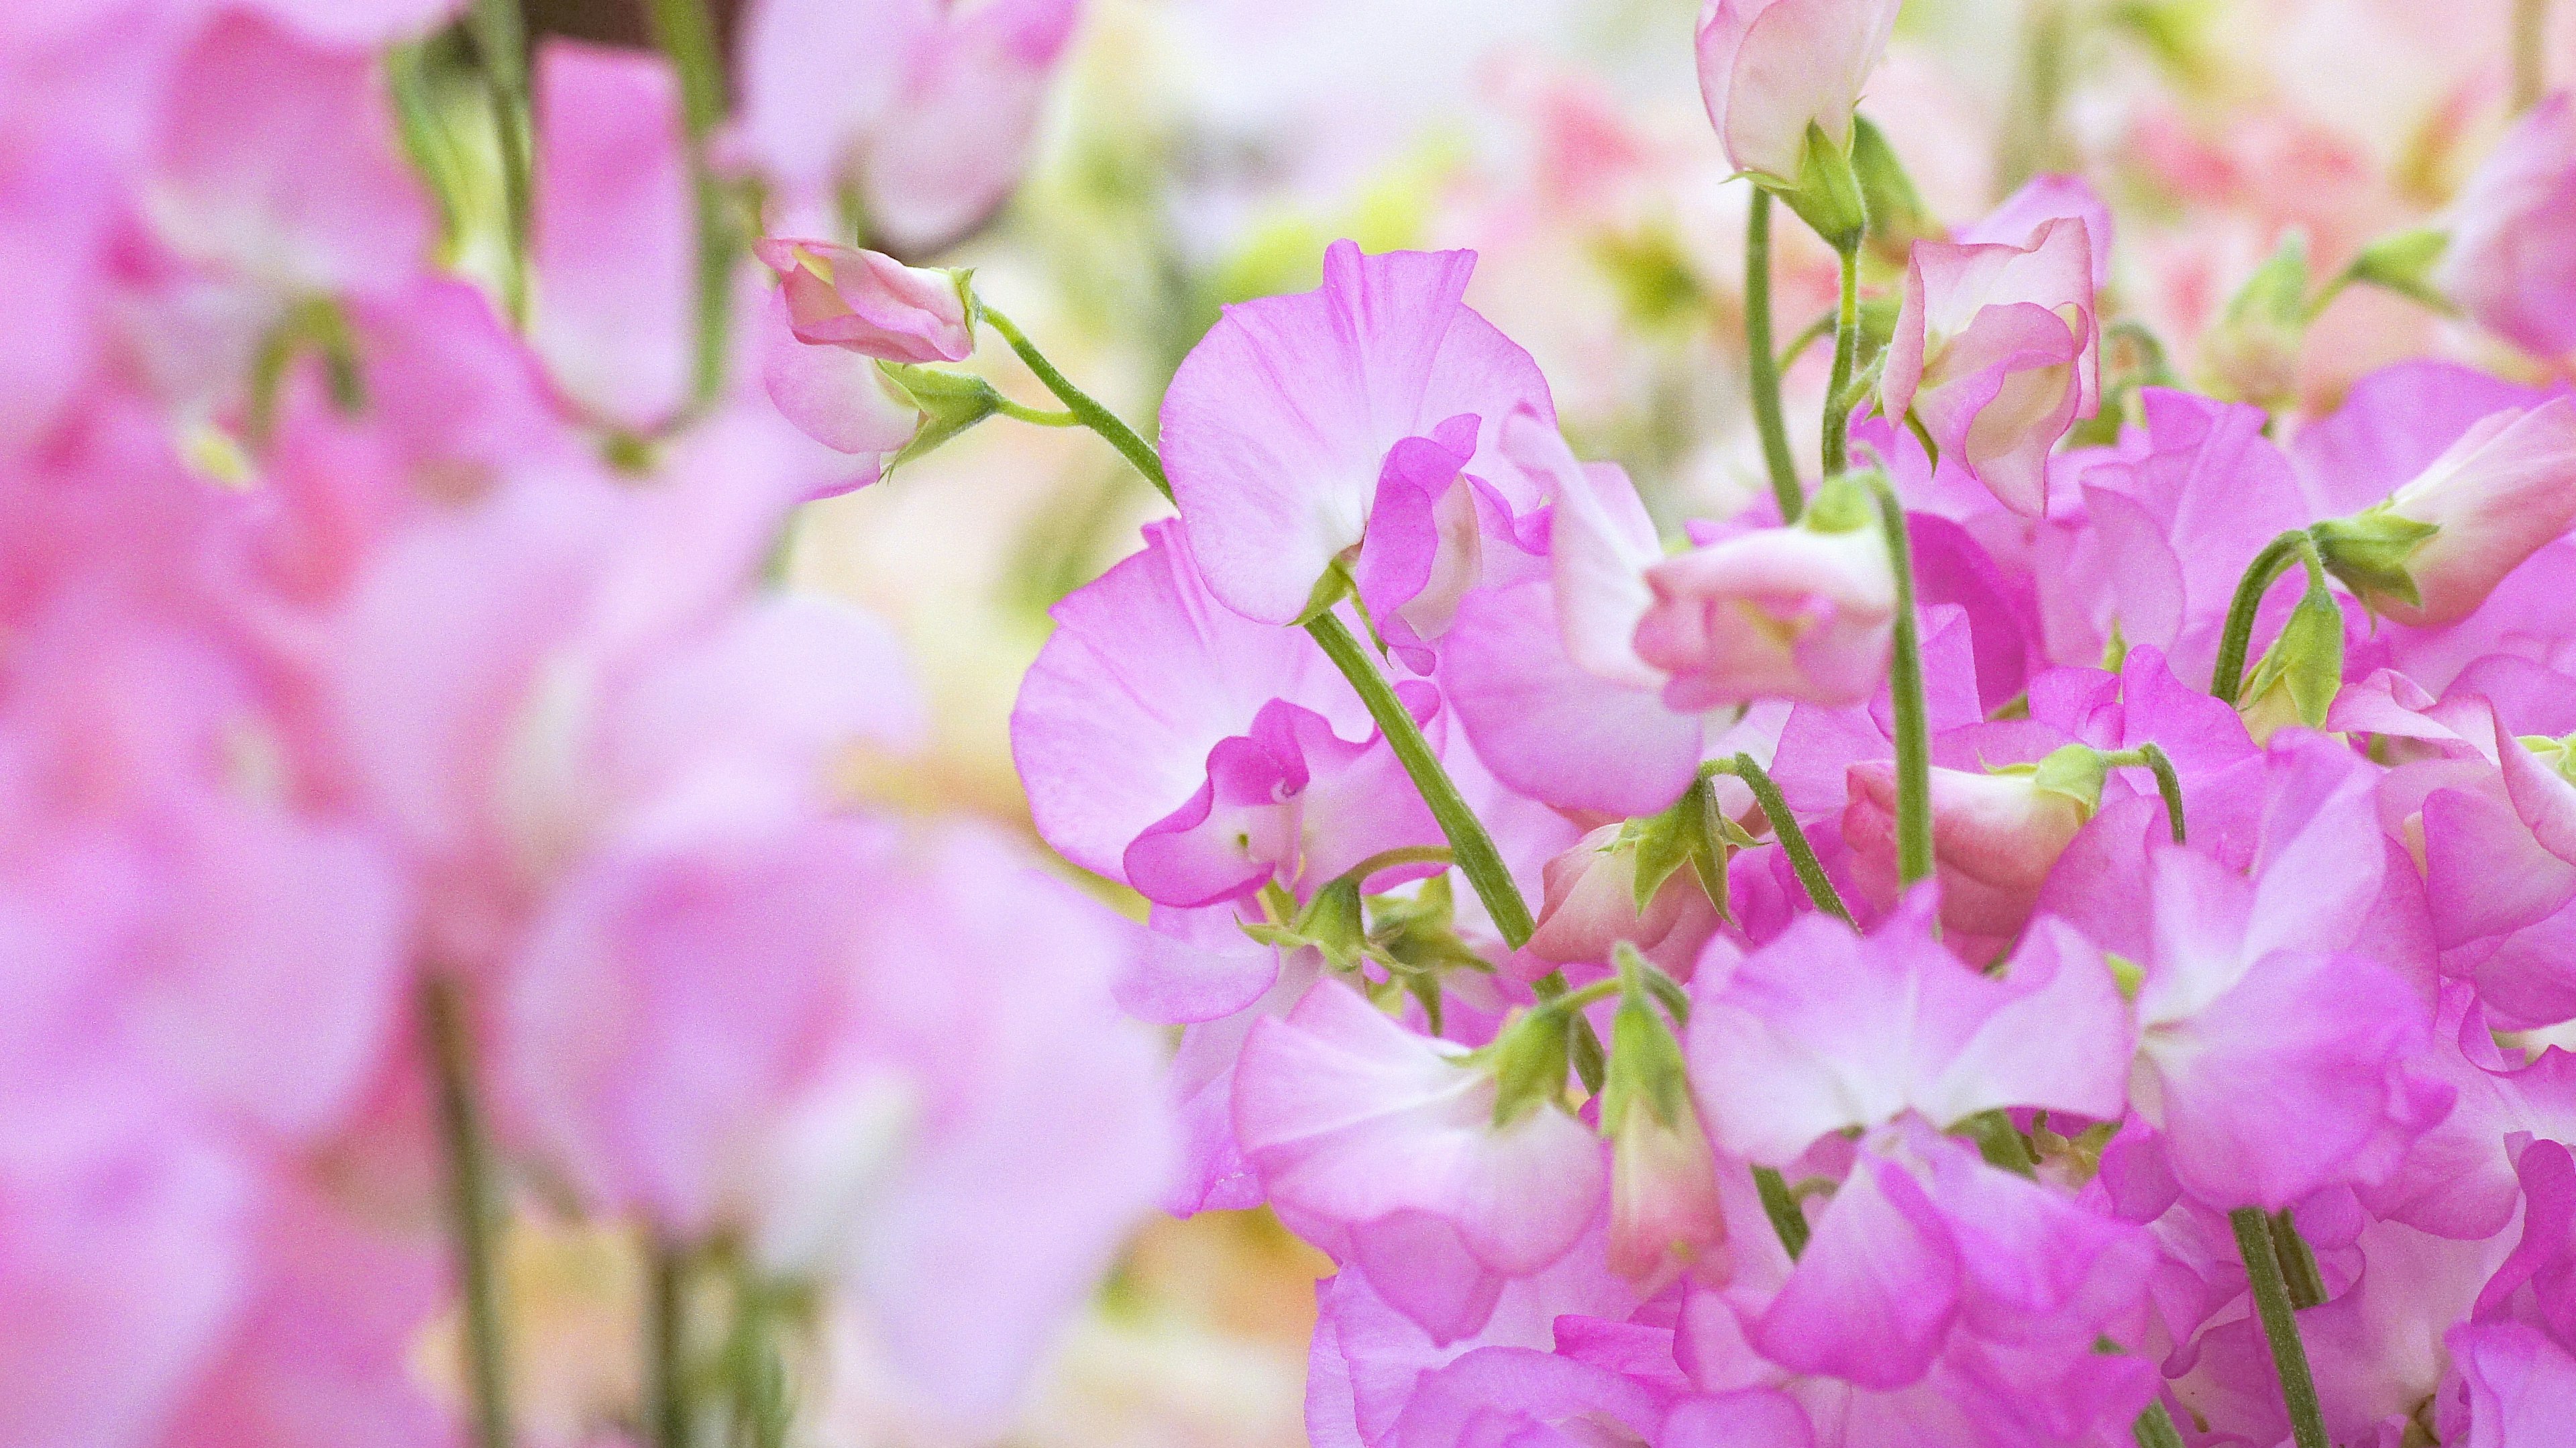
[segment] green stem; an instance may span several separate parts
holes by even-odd
[[[1706,771],[1727,773],[1743,781],[1751,791],[1807,894],[1817,908],[1856,928],[1856,923],[1773,779],[1748,754],[1740,753],[1732,759],[1703,766]]]
[[[1082,426],[1082,419],[1070,411],[1055,411],[1032,408],[1005,398],[998,402],[996,409],[1001,415],[1035,425],[1060,428]]]
[[[1166,500],[1173,499],[1171,485],[1153,448],[1117,416],[1077,387],[1036,348],[1011,320],[978,298],[977,310],[1039,379],[1066,407],[1077,420],[1115,447]]]
[[[499,1293],[494,1192],[488,1146],[476,1099],[472,1044],[461,991],[453,981],[433,978],[424,988],[423,1021],[436,1090],[439,1127],[447,1177],[446,1206],[463,1301],[467,1375],[477,1448],[507,1448],[512,1441],[506,1345]]]
[[[1899,880],[1906,885],[1930,876],[1934,867],[1933,836],[1929,792],[1929,734],[1910,543],[1903,507],[1884,475],[1870,476],[1896,586],[1896,607],[1889,673],[1895,728],[1894,744],[1897,774],[1897,832]]]
[[[726,107],[724,72],[706,0],[651,0],[650,19],[656,41],[671,61],[681,83],[687,157],[693,188],[697,239],[695,397],[703,405],[721,390],[726,355],[727,323],[736,240],[727,216],[724,184],[707,157],[709,138],[724,122]]]
[[[1363,882],[1380,871],[1407,865],[1428,864],[1447,865],[1453,863],[1453,852],[1447,848],[1439,846],[1404,846],[1379,852],[1367,858],[1343,874],[1342,878]]]
[[[658,1240],[650,1246],[650,1298],[647,1311],[646,1352],[653,1448],[688,1448],[690,1438],[685,1351],[685,1257],[679,1249]]]
[[[2140,1448],[2187,1448],[2164,1404],[2152,1401],[2133,1423],[2133,1435]]]
[[[1488,831],[1464,800],[1407,709],[1356,638],[1334,613],[1326,610],[1306,626],[1309,633],[1357,691],[1449,841],[1456,865],[1466,876],[1507,944],[1515,950],[1526,944],[1534,927],[1529,909]]]
[[[2289,1211],[2285,1210],[2270,1215],[2269,1232],[2290,1302],[2294,1310],[2303,1310],[2321,1305],[2327,1299],[2321,1275],[2312,1251],[2299,1232]]]
[[[2225,622],[2210,689],[2213,698],[2234,706],[2242,687],[2247,651],[2264,596],[2302,550],[2313,557],[2315,545],[2304,530],[2290,530],[2276,537],[2259,552],[2240,578]]]
[[[2153,773],[2168,816],[2170,834],[2175,845],[2187,842],[2184,802],[2178,775],[2169,757],[2154,743],[2148,741],[2131,750],[2108,752],[2102,755],[2103,763],[2111,767],[2146,767]]]
[[[389,47],[385,53],[385,72],[406,152],[439,207],[441,262],[451,262],[462,241],[464,228],[463,187],[453,139],[448,134],[429,75],[424,42],[410,42]]]
[[[2537,104],[2544,94],[2547,85],[2545,43],[2550,0],[2515,0],[2512,18],[2512,75],[2510,95],[2511,111],[2517,115]]]
[[[1829,307],[1799,331],[1779,353],[1775,363],[1776,372],[1784,375],[1792,368],[1808,347],[1818,339],[1832,335],[1836,322],[1838,309]]]
[[[1846,470],[1850,409],[1838,405],[1852,377],[1858,342],[1858,242],[1840,253],[1840,286],[1833,358],[1826,393],[1827,402],[1823,423],[1821,452],[1823,475],[1829,479]]]
[[[2323,1423],[2318,1396],[2272,1238],[2270,1220],[2260,1208],[2244,1207],[2230,1212],[2230,1222],[2248,1275],[2251,1292],[2282,1390],[2297,1448],[2331,1448]]]
[[[1810,1229],[1795,1195],[1778,1169],[1756,1165],[1752,1171],[1765,1213],[1792,1261],[1800,1257],[1810,1237]]]
[[[532,141],[525,34],[518,0],[475,0],[468,22],[489,91],[501,171],[504,205],[504,270],[502,281],[505,306],[514,326],[524,330],[527,319],[528,248],[532,207]]]
[[[1767,190],[1755,185],[1748,213],[1745,258],[1745,329],[1753,408],[1779,513],[1784,523],[1794,523],[1803,511],[1804,501],[1783,417],[1779,369],[1773,354],[1770,239],[1773,198]]]

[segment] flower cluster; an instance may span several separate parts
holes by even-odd
[[[8,6],[0,30],[0,250],[13,264],[0,375],[0,1177],[0,1444],[265,1448],[639,1441],[779,1441],[785,1421],[991,1426],[1165,1180],[1175,1155],[1154,1034],[1113,1005],[1136,931],[994,828],[859,803],[849,765],[918,746],[929,718],[904,650],[872,616],[767,579],[792,508],[853,482],[851,461],[799,436],[733,353],[770,331],[723,322],[824,306],[708,238],[694,192],[766,179],[779,215],[856,186],[886,235],[928,240],[988,210],[1018,160],[991,118],[956,165],[954,128],[916,129],[938,107],[1029,111],[1073,4],[759,6],[745,52],[743,145],[721,175],[687,116],[694,75],[656,55],[549,40],[524,59],[487,29],[471,66],[443,0]],[[656,1355],[549,1331],[543,1281],[568,1272]],[[887,76],[880,18],[918,19],[915,74]],[[956,290],[948,323],[910,355],[956,355]],[[873,110],[842,110],[862,79],[890,88]],[[440,258],[498,267],[489,292]]]
[[[1067,598],[1019,697],[1012,738],[1040,833],[1069,860],[1144,896],[1158,943],[1121,982],[1131,1012],[1184,1028],[1171,1084],[1186,1147],[1174,1212],[1266,1205],[1333,1260],[1309,1363],[1307,1430],[1318,1445],[1987,1445],[2562,1444],[2576,1415],[2576,1061],[2548,1033],[2576,1017],[2576,617],[2576,395],[2440,362],[2401,363],[2309,419],[2179,389],[2107,295],[2119,265],[2111,209],[2076,177],[2041,176],[1990,213],[1910,241],[1880,307],[1863,307],[1861,257],[1904,178],[1897,152],[1853,111],[1895,17],[1895,0],[1709,0],[1698,45],[1704,95],[1764,235],[1776,200],[1842,255],[1842,298],[1814,480],[1775,437],[1770,497],[1737,517],[1660,530],[1620,467],[1577,459],[1533,358],[1466,303],[1473,253],[1327,251],[1320,289],[1230,306],[1176,372],[1145,469],[1178,507],[1133,556]],[[2564,96],[2535,108],[2466,192],[2449,235],[2373,249],[2342,279],[2457,305],[2542,360],[2563,360],[2575,220]],[[1756,418],[1782,428],[1773,359],[1755,355]]]

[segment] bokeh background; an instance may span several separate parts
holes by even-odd
[[[1023,188],[986,226],[927,261],[976,267],[979,286],[1095,394],[1145,424],[1175,366],[1227,301],[1316,285],[1324,243],[1348,235],[1370,248],[1473,247],[1481,256],[1469,300],[1539,358],[1579,451],[1623,462],[1662,521],[1726,515],[1762,486],[1746,404],[1739,295],[1745,186],[1733,183],[1701,108],[1690,47],[1698,0],[1091,0]],[[2435,218],[2501,127],[2516,89],[2576,79],[2576,5],[2517,0],[1910,0],[1863,109],[1893,141],[1920,196],[1915,235],[1970,221],[2034,173],[2079,171],[2110,199],[2120,220],[2110,314],[2142,319],[2179,373],[2210,392],[2325,410],[2362,373],[2403,356],[2450,353],[2511,376],[2532,366],[2415,303],[2364,287],[2343,292],[2288,355],[2227,306],[2263,262],[2296,237],[2317,276],[2329,276],[2374,236]],[[931,756],[852,780],[879,799],[973,811],[1026,828],[1006,733],[1016,681],[1046,635],[1048,606],[1128,552],[1160,501],[1090,434],[992,423],[884,484],[804,510],[788,562],[794,583],[855,599],[900,623],[930,682],[940,726]],[[1149,1227],[1054,1362],[1012,1440],[1035,1448],[1298,1445],[1313,1279],[1329,1265],[1261,1214],[1213,1214]],[[549,1339],[575,1361],[593,1299],[616,1293],[581,1241],[527,1240],[516,1267]],[[1833,304],[1833,257],[1793,225],[1780,230],[1777,329],[1786,341]],[[528,0],[531,33],[646,46],[645,0]],[[1788,375],[1793,416],[1818,406],[1827,348],[1809,347]],[[998,348],[973,363],[1023,401],[1043,394]],[[2515,27],[2538,23],[2540,74],[2513,66]],[[1872,257],[1865,280],[1888,295],[1902,253]],[[715,3],[728,36],[740,6]]]

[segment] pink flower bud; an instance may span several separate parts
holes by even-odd
[[[1676,869],[1660,886],[1641,914],[1635,903],[1637,852],[1632,848],[1611,848],[1624,827],[1611,823],[1593,831],[1544,867],[1545,898],[1528,950],[1540,958],[1559,964],[1608,962],[1614,943],[1626,939],[1667,972],[1686,976],[1699,951],[1719,925],[1715,909],[1688,866]]]
[[[2556,358],[2576,349],[2576,96],[2562,91],[2526,115],[2471,177],[2456,204],[2449,248],[2440,270],[2441,287],[2483,326],[2539,355]]]
[[[1899,9],[1899,0],[1706,0],[1698,25],[1697,54],[1703,100],[1733,167],[1790,183],[1800,178],[1809,128],[1818,126],[1835,147],[1848,149],[1853,112],[1865,80],[1884,50]]]
[[[1904,294],[1881,385],[1882,405],[1891,418],[1914,409],[1947,458],[1956,458],[2010,509],[2029,517],[2046,511],[2047,454],[2077,418],[2093,416],[2099,401],[2093,247],[2085,220],[2071,215],[2041,223],[2025,246],[1920,242],[1913,249]]]
[[[1716,1183],[1714,1158],[1707,1136],[1686,1096],[1678,1101],[1678,1120],[1666,1121],[1642,1094],[1628,1098],[1618,1121],[1610,1123],[1613,1138],[1608,1258],[1613,1271],[1633,1280],[1645,1280],[1672,1262],[1685,1262],[1725,1240],[1726,1225]]]
[[[879,360],[913,364],[963,360],[975,350],[963,290],[955,273],[939,269],[909,267],[880,253],[819,241],[771,238],[754,243],[757,256],[780,275],[793,336],[803,343],[841,347]]]
[[[2320,526],[2319,539],[2330,565],[2377,611],[2406,625],[2431,626],[2453,623],[2475,611],[2508,573],[2576,523],[2576,402],[2561,396],[2533,409],[2500,411],[2473,425],[2442,455],[2376,509]]]
[[[2033,774],[1991,774],[1934,767],[1930,776],[1936,870],[1941,884],[1941,922],[1950,930],[1979,937],[2006,938],[2016,935],[2029,918],[2048,873],[2091,812],[2076,796],[2043,786]],[[1896,785],[1893,760],[1855,762],[1847,771],[1849,798],[1841,828],[1865,887],[1882,899],[1893,900],[1898,893],[1895,817]]]
[[[1671,676],[1663,694],[1669,707],[1692,712],[1764,698],[1783,698],[1836,706],[1862,701],[1876,689],[1887,667],[1895,606],[1895,581],[1883,539],[1874,527],[1832,533],[1782,526],[1740,535],[1654,565],[1645,574],[1655,598],[1635,632],[1638,656]]]

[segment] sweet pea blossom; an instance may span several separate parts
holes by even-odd
[[[2321,525],[2320,544],[2328,558],[2374,609],[2402,623],[2425,627],[2455,623],[2479,607],[2507,573],[2566,532],[2576,517],[2576,401],[2560,396],[2532,408],[2502,411],[2481,420],[2383,504],[2354,517]]]
[[[2442,290],[2486,327],[2540,357],[2561,357],[2576,348],[2576,225],[2568,220],[2576,211],[2576,95],[2561,90],[2524,116],[2477,169],[2454,203],[2450,239],[2438,276]]]
[[[2036,517],[2048,508],[2047,453],[2076,419],[2093,415],[2099,405],[2098,340],[2094,293],[2095,246],[2083,219],[2070,216],[2043,222],[2022,244],[1917,242],[1910,258],[1903,298],[1880,386],[1881,407],[1894,419],[1916,410],[1946,459],[1955,458],[2013,512]]]
[[[2008,939],[2028,920],[2049,872],[2091,813],[2093,805],[2080,794],[2032,772],[1987,773],[1935,767],[1931,773],[1934,853],[1941,889],[1941,920],[1948,928],[1978,937]],[[1893,761],[1871,760],[1850,766],[1850,801],[1841,822],[1842,837],[1853,849],[1857,872],[1876,895],[1890,899],[1896,894],[1895,775]]]
[[[964,360],[974,349],[963,286],[953,272],[907,266],[881,253],[827,242],[773,237],[754,242],[753,253],[779,276],[792,334],[802,343],[839,347],[886,362],[917,363]]]
[[[1476,259],[1470,252],[1365,254],[1347,240],[1328,248],[1320,290],[1233,305],[1184,360],[1164,398],[1160,447],[1181,515],[1211,592],[1228,606],[1266,624],[1300,618],[1332,568],[1348,567],[1379,626],[1416,645],[1443,632],[1462,592],[1480,578],[1497,582],[1511,555],[1538,551],[1517,524],[1540,500],[1496,445],[1505,421],[1524,406],[1553,421],[1547,386],[1531,358],[1461,300]]]
[[[1705,0],[1698,23],[1697,56],[1702,97],[1734,169],[1794,185],[1804,171],[1809,128],[1818,128],[1837,150],[1849,149],[1853,111],[1894,27],[1901,0]]]
[[[1773,697],[1835,706],[1867,699],[1885,675],[1895,612],[1895,580],[1882,533],[1868,524],[1831,531],[1805,524],[1752,530],[1655,564],[1644,573],[1654,598],[1635,629],[1637,658],[1670,676],[1662,693],[1668,708],[1689,712]]]

